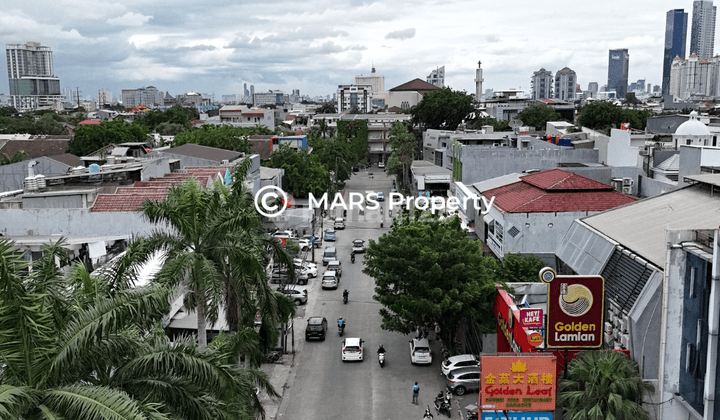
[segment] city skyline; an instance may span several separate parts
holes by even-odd
[[[119,99],[121,90],[152,86],[174,95],[192,91],[213,94],[218,101],[223,95],[244,94],[244,84],[255,86],[255,92],[299,89],[304,96],[331,96],[340,84],[352,84],[356,75],[369,76],[372,66],[384,77],[387,90],[416,78],[423,80],[436,68],[445,66],[445,84],[456,90],[475,91],[474,79],[478,60],[483,62],[483,89],[522,89],[530,93],[530,77],[541,67],[555,73],[566,66],[574,70],[583,91],[591,81],[606,85],[608,69],[607,51],[627,48],[632,59],[628,80],[644,79],[656,86],[662,82],[666,12],[671,9],[692,10],[693,1],[656,1],[650,5],[611,1],[600,4],[580,4],[563,0],[540,6],[535,2],[520,1],[511,9],[495,3],[460,1],[421,1],[406,9],[400,4],[384,4],[361,1],[332,2],[320,0],[303,3],[215,3],[210,6],[178,1],[172,6],[129,1],[121,4],[77,1],[71,4],[44,1],[11,5],[1,18],[0,38],[4,44],[40,43],[53,51],[55,72],[63,88],[79,89],[82,96],[97,96],[98,89],[109,89]],[[557,12],[571,15],[568,25],[556,25]],[[8,83],[0,83],[0,93],[9,94]],[[3,66],[2,80],[7,80],[7,66]]]

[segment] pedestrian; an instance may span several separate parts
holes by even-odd
[[[418,386],[418,382],[415,382],[415,383],[412,389],[413,394],[412,403],[416,404],[417,406],[418,402],[418,399],[420,387]]]

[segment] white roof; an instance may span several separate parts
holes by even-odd
[[[693,110],[690,114],[690,119],[679,126],[676,130],[675,135],[684,135],[682,136],[694,135],[705,136],[710,134],[708,127],[697,119],[697,112]]]

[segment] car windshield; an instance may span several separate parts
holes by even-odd
[[[417,352],[423,352],[423,353],[431,351],[426,347],[416,347],[415,350]]]
[[[355,352],[359,351],[359,347],[355,346],[349,346],[344,349],[348,352]]]

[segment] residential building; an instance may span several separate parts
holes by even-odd
[[[426,81],[431,84],[440,88],[443,88],[445,85],[445,67],[443,66],[431,71],[430,75],[427,76]]]
[[[669,94],[670,77],[670,73],[674,58],[679,57],[685,59],[688,14],[682,9],[674,9],[667,12],[666,18],[665,41],[663,64],[662,95]]]
[[[101,107],[105,105],[109,105],[113,103],[112,99],[112,93],[110,89],[99,89],[98,94],[98,106]]]
[[[285,144],[291,148],[297,150],[307,150],[307,135],[296,135],[294,136],[273,136],[271,139],[272,148],[272,152],[278,151],[280,149],[280,145]]]
[[[690,37],[690,54],[695,53],[699,59],[708,59],[713,58],[715,33],[716,15],[716,6],[713,6],[713,0],[695,0],[693,3],[693,8],[692,25]]]
[[[614,190],[613,186],[561,169],[555,169],[521,176],[518,181],[489,189],[479,182],[477,196],[484,196],[488,201],[494,197],[493,205],[487,214],[481,217],[482,223],[476,218],[476,232],[483,243],[487,245],[497,258],[501,259],[508,254],[531,254],[543,259],[551,267],[555,266],[555,249],[559,246],[575,219],[591,215],[637,201],[633,198]]]
[[[518,113],[534,103],[534,101],[525,95],[524,91],[518,90],[498,90],[493,92],[492,98],[487,96],[483,104],[485,108],[485,112],[495,119],[500,120],[509,121],[516,117]]]
[[[482,84],[484,80],[482,74],[481,61],[478,61],[478,67],[476,70],[475,84],[476,84],[475,99],[476,103],[482,100]]]
[[[153,86],[149,86],[136,89],[122,89],[122,103],[125,108],[135,108],[141,105],[148,107],[160,106],[164,105],[164,95]]]
[[[385,90],[385,81],[384,76],[379,75],[373,65],[370,76],[355,76],[355,85],[359,86],[362,85],[369,85],[371,88],[371,107],[374,109],[385,109],[387,104],[387,93]]]
[[[686,61],[676,57],[673,61],[670,76],[669,92],[675,99],[680,100],[712,98],[720,95],[720,73],[717,72],[720,68],[720,58],[714,58],[710,60],[704,59],[699,59],[695,53],[691,53],[690,57]]]
[[[397,107],[403,110],[407,110],[416,105],[421,101],[424,94],[432,90],[440,89],[439,87],[416,78],[415,79],[390,89],[387,96],[388,97],[387,104],[389,108]]]
[[[342,113],[355,109],[360,112],[365,113],[372,111],[372,104],[371,100],[372,96],[372,85],[339,85],[337,91],[337,112]]]
[[[559,99],[564,101],[573,102],[575,99],[577,86],[576,84],[577,80],[575,71],[572,70],[567,67],[565,67],[557,72],[556,71],[555,80],[555,86],[554,95],[555,99]]]
[[[9,90],[12,106],[19,110],[31,110],[39,107],[52,106],[57,101],[62,100],[59,78],[54,75],[52,51],[49,47],[42,46],[36,42],[29,42],[25,44],[7,44],[6,49],[7,64],[9,83]]]
[[[597,94],[599,90],[597,82],[590,82],[588,83],[587,98],[597,98]]]
[[[608,78],[607,91],[611,90],[615,91],[617,98],[623,100],[627,92],[628,82],[629,54],[627,49],[614,49],[609,51]]]
[[[542,68],[539,70],[534,72],[531,79],[531,87],[532,91],[531,95],[532,99],[548,99],[552,97],[553,79],[553,75],[551,71]]]
[[[281,91],[278,90],[274,91],[259,93],[253,93],[253,105],[256,107],[260,107],[264,105],[282,105],[290,103],[289,96]]]
[[[275,127],[275,113],[273,109],[250,109],[244,105],[226,105],[219,109],[219,124],[226,124],[238,127],[247,127],[266,126],[269,130],[274,131]]]

